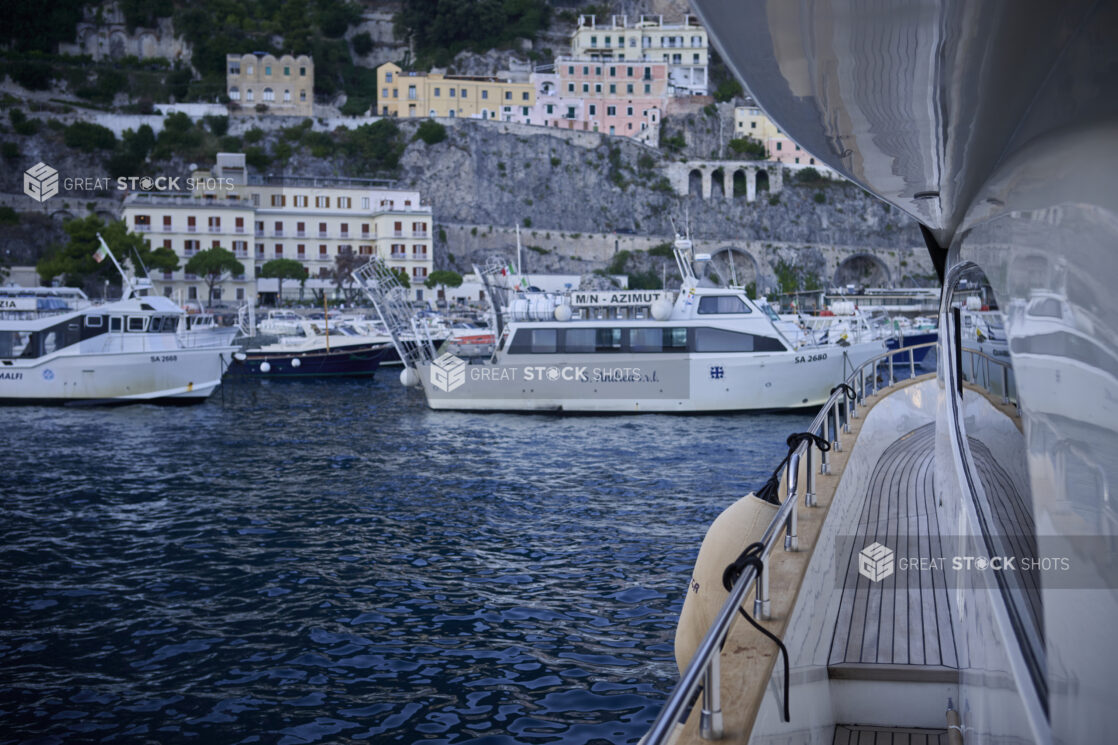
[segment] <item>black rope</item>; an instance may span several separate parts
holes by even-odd
[[[727,566],[723,575],[723,585],[728,592],[732,590],[733,586],[740,578],[747,567],[752,566],[755,570],[755,581],[759,583],[763,569],[763,555],[765,548],[763,543],[756,542],[749,545],[736,560]],[[752,626],[775,643],[783,656],[784,674],[783,718],[785,722],[790,722],[790,667],[788,651],[782,640],[759,624],[743,607],[739,606],[738,611]]]
[[[758,498],[775,505],[780,505],[779,490],[780,474],[789,461],[792,455],[803,441],[809,441],[822,451],[830,451],[830,443],[824,439],[812,433],[806,432],[790,434],[787,439],[788,451],[785,457],[780,463],[766,482],[755,494]]]
[[[856,393],[853,387],[846,383],[842,383],[831,389],[830,393],[833,394],[837,391],[843,390],[847,398],[852,401],[856,399]]]

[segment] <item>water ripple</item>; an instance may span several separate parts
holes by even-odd
[[[384,376],[385,382],[236,384],[204,405],[187,409],[136,406],[111,409],[8,408],[6,428],[27,445],[0,452],[4,616],[0,620],[0,742],[203,742],[303,744],[320,742],[545,743],[637,742],[676,678],[671,642],[686,580],[706,526],[728,502],[760,483],[781,454],[783,437],[806,424],[806,416],[602,417],[510,416],[432,412]]]

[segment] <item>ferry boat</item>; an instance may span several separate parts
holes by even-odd
[[[827,398],[835,381],[848,369],[885,350],[883,340],[837,340],[832,344],[796,345],[778,329],[779,317],[769,306],[752,301],[741,288],[719,288],[701,277],[709,265],[709,255],[695,255],[690,240],[679,239],[674,250],[683,285],[675,298],[663,291],[544,293],[520,293],[503,303],[501,290],[480,270],[495,308],[507,308],[507,313],[495,312],[496,348],[491,358],[472,364],[450,353],[410,361],[403,349],[399,355],[410,363],[401,380],[420,385],[431,409],[590,412],[673,412],[680,413],[794,409],[819,406]]]
[[[730,506],[709,527],[693,571],[679,577],[683,608],[675,639],[680,680],[644,739],[644,745],[720,741],[738,743],[1113,743],[1118,726],[1118,509],[1112,488],[1118,479],[1118,316],[1112,290],[1118,282],[1118,80],[1118,2],[984,3],[942,0],[868,6],[847,3],[777,4],[754,0],[696,0],[696,10],[722,57],[778,126],[813,156],[917,220],[940,281],[936,373],[894,378],[897,354],[891,351],[848,374],[808,427],[789,436],[789,452],[769,481]],[[973,309],[975,289],[990,302]],[[787,436],[785,431],[742,436]]]
[[[301,320],[294,324],[294,332],[281,337],[278,342],[235,353],[228,369],[229,375],[255,377],[299,379],[333,377],[372,377],[386,354],[392,350],[390,339],[381,335],[370,335],[348,323],[320,327],[316,322]]]
[[[196,403],[205,400],[220,383],[226,361],[235,350],[224,334],[192,333],[185,329],[185,311],[168,298],[141,294],[151,286],[147,279],[126,277],[121,270],[125,290],[122,300],[94,306],[82,295],[61,295],[52,288],[0,288],[0,402],[11,404],[50,403],[127,403],[131,402]],[[102,240],[102,250],[112,255]]]

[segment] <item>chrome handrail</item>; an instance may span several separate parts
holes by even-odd
[[[705,739],[720,739],[723,733],[720,694],[720,653],[728,631],[750,589],[757,585],[754,603],[754,617],[761,621],[769,616],[770,601],[766,575],[757,583],[757,573],[753,566],[747,566],[702,640],[643,741],[643,745],[662,745],[667,742],[675,723],[681,718],[702,682],[704,698],[701,711],[700,734]],[[848,400],[845,388],[837,387],[820,410],[807,431],[833,443],[839,440],[839,407],[841,401],[844,409],[843,425],[848,431],[849,419],[857,417],[857,407],[865,402],[866,390],[865,368],[872,367],[875,372],[882,361],[888,359],[890,371],[889,387],[894,386],[893,357],[908,352],[911,379],[915,377],[915,350],[936,346],[939,342],[927,342],[888,351],[858,365],[843,382],[855,390],[856,400]],[[784,547],[787,552],[799,550],[796,528],[798,520],[798,471],[801,458],[807,458],[807,482],[804,492],[805,507],[815,507],[815,473],[811,441],[803,441],[792,454],[786,467],[787,495],[759,541],[763,544],[763,574],[767,575],[767,559],[774,547],[778,535],[785,535]],[[826,451],[820,450],[820,472],[829,473]]]

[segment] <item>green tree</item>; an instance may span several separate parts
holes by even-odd
[[[396,267],[389,269],[396,277],[401,286],[405,289],[410,289],[411,284],[407,273],[403,268]]]
[[[92,152],[97,149],[112,150],[116,144],[116,137],[111,130],[103,126],[89,122],[77,121],[67,127],[64,131],[64,142],[69,147],[79,149],[86,152]]]
[[[372,51],[374,44],[372,37],[366,30],[354,36],[351,40],[353,50],[357,56],[363,57],[367,55]]]
[[[431,145],[444,141],[447,137],[447,132],[444,125],[431,119],[427,119],[421,122],[417,130],[414,139],[422,139],[426,144]]]
[[[767,153],[764,144],[749,136],[731,139],[728,144],[731,150],[738,154],[748,156],[759,160],[767,158]]]
[[[59,276],[67,286],[97,289],[106,280],[119,287],[122,281],[111,261],[96,262],[92,257],[100,246],[97,234],[101,234],[122,267],[137,274],[146,270],[173,271],[179,267],[178,258],[171,249],[161,248],[152,250],[147,240],[139,235],[128,232],[124,222],[116,221],[106,224],[98,215],[90,215],[84,218],[71,220],[63,226],[68,238],[67,243],[53,246],[36,267],[41,277],[48,282]]]
[[[237,275],[243,274],[245,270],[244,266],[231,251],[220,247],[215,247],[197,252],[186,264],[185,271],[202,277],[207,285],[207,300],[213,300],[213,287],[226,273]]]
[[[305,283],[307,271],[303,264],[293,259],[274,259],[267,262],[262,266],[258,276],[265,278],[274,278],[278,279],[277,306],[282,296],[282,287],[285,279],[298,280]]]
[[[452,270],[435,270],[428,275],[424,282],[425,286],[430,289],[440,288],[440,293],[447,287],[455,288],[460,287],[463,281],[463,277],[458,273]]]

